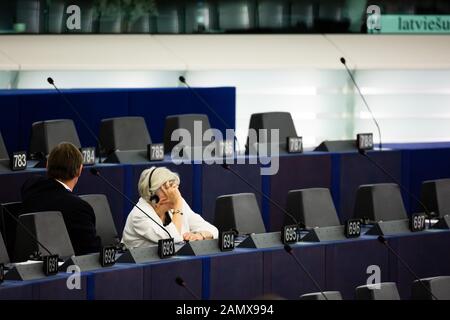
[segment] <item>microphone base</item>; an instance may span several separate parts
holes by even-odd
[[[117,263],[127,263],[136,264],[157,261],[161,260],[158,254],[158,245],[155,246],[135,248],[130,249],[125,252],[118,258]]]
[[[446,230],[450,229],[450,215],[447,215],[439,219],[439,221],[432,226],[431,229],[442,229]]]
[[[48,277],[44,274],[43,265],[43,261],[27,264],[16,264],[12,265],[10,270],[5,274],[5,280],[9,280],[22,281],[42,279]]]
[[[281,232],[271,232],[273,233],[268,233],[252,234],[249,236],[238,245],[238,248],[255,248],[260,249],[276,247],[282,247],[284,246],[281,240]]]
[[[71,257],[66,261],[64,263],[60,268],[60,271],[66,272],[69,266],[75,265],[79,267],[81,272],[89,271],[103,268],[100,262],[100,254],[98,253],[93,253],[91,254],[84,255],[78,256],[73,256]]]
[[[345,235],[345,226],[330,226],[328,227],[321,227],[312,229],[300,240],[303,242],[316,242],[331,241],[346,240],[347,238]]]
[[[407,219],[403,219],[405,220],[382,221],[375,223],[373,227],[368,231],[364,234],[367,235],[372,235],[376,236],[385,235],[391,235],[405,233],[409,233],[413,232],[410,229],[409,224],[409,220]]]

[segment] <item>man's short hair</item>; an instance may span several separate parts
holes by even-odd
[[[48,157],[47,162],[47,174],[49,178],[57,179],[64,181],[68,181],[78,176],[80,168],[83,162],[83,158],[81,152],[73,144],[69,143],[60,143],[59,145],[52,149]]]

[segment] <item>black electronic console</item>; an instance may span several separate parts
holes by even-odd
[[[403,220],[380,221],[375,223],[365,234],[368,235],[378,235],[376,236],[385,235],[392,235],[404,233],[409,233],[411,232],[409,219],[401,219]]]
[[[310,229],[308,233],[303,237],[301,239],[302,242],[315,242],[332,241],[343,240],[347,239],[345,231],[346,226],[340,225],[342,226],[337,226],[319,227]]]
[[[270,232],[272,233],[267,233],[251,234],[244,240],[238,245],[238,248],[256,248],[258,249],[276,247],[282,247],[283,245],[281,238],[281,232]]]

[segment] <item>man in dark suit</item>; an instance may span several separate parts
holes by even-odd
[[[96,221],[94,212],[91,206],[72,192],[77,183],[82,171],[82,156],[79,150],[73,145],[69,143],[61,143],[52,150],[47,160],[47,177],[33,177],[26,181],[22,188],[22,199],[24,212],[59,211],[62,213],[76,256],[100,251],[101,245],[101,240],[96,233]]]

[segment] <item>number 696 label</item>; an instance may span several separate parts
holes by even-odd
[[[345,227],[345,236],[348,238],[353,238],[360,237],[361,233],[361,220],[357,219],[351,219],[347,221]]]

